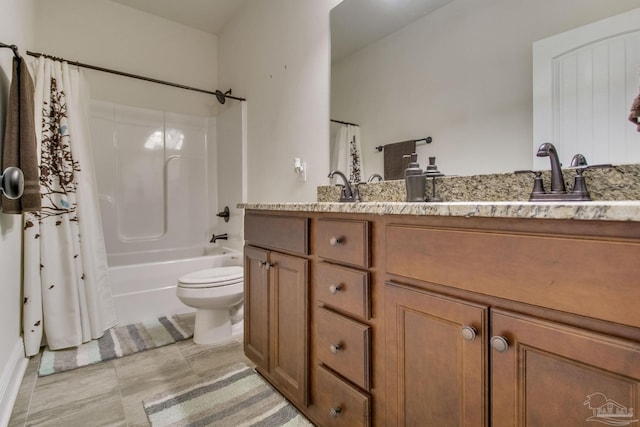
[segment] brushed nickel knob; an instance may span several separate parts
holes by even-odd
[[[341,291],[342,288],[340,284],[336,284],[338,285],[330,285],[329,288],[330,293],[335,295],[336,294]]]
[[[343,241],[343,239],[335,236],[332,236],[329,242],[331,246],[336,246],[342,243]]]
[[[274,263],[270,263],[266,262],[265,265],[266,269],[269,270],[274,267],[275,267],[275,264]]]
[[[337,406],[339,407],[332,407],[329,412],[332,417],[336,417],[340,414],[341,410],[341,407]]]
[[[503,353],[507,351],[509,347],[509,343],[507,339],[501,336],[495,336],[490,339],[490,344],[493,349],[498,352]]]
[[[471,342],[474,341],[478,333],[477,329],[471,326],[463,326],[461,329],[461,333],[464,340]]]
[[[261,267],[261,268],[266,266],[267,264],[267,262],[265,261],[259,261],[259,267]]]
[[[341,345],[339,344],[331,344],[330,347],[330,351],[334,354],[336,354],[338,351],[342,349]]]

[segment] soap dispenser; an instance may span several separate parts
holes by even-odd
[[[410,155],[406,155],[402,157],[409,157],[410,161],[406,170],[405,171],[406,195],[406,202],[425,202],[426,180],[424,174],[417,161],[417,153],[413,153]]]

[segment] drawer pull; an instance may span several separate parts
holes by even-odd
[[[470,342],[474,341],[476,337],[478,332],[477,329],[471,326],[465,326],[461,328],[461,332],[463,339]]]
[[[332,417],[337,417],[341,412],[341,407],[337,406],[339,407],[332,407],[329,412]]]
[[[331,343],[330,348],[331,353],[335,354],[339,351],[342,350],[342,346],[339,344],[332,344]]]
[[[334,236],[332,236],[329,242],[331,246],[336,246],[344,242],[343,238]]]
[[[491,346],[494,350],[498,352],[503,353],[507,351],[509,347],[509,343],[507,339],[501,336],[495,336],[491,338],[490,342]]]
[[[336,294],[342,290],[342,288],[340,284],[336,284],[338,285],[330,285],[329,288],[330,293],[335,295]]]

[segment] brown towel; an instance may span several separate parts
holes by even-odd
[[[634,100],[631,109],[629,117],[629,121],[630,121],[636,125],[638,133],[639,131],[640,133],[640,120],[639,122],[640,114],[640,93],[639,93]]]
[[[37,154],[36,131],[34,119],[34,85],[24,59],[13,58],[13,72],[8,101],[2,160],[2,170],[9,166],[18,166],[24,173],[24,192],[22,198],[11,200],[2,195],[2,212],[9,214],[20,214],[24,212],[41,210],[41,200],[39,186],[39,171],[37,161]]]
[[[404,174],[409,162],[410,158],[403,158],[403,155],[411,154],[415,152],[416,148],[416,143],[414,139],[406,141],[390,144],[384,146],[384,180],[391,180],[404,179]]]

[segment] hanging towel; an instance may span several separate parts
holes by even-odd
[[[406,141],[390,144],[384,146],[384,180],[393,180],[404,179],[404,172],[408,165],[410,158],[403,158],[404,155],[415,153],[416,147],[416,140],[409,140]]]
[[[639,93],[634,100],[631,109],[629,117],[629,121],[630,121],[636,125],[638,133],[639,131],[640,133],[640,93]]]
[[[24,192],[22,198],[11,200],[2,195],[2,212],[9,214],[20,214],[24,212],[40,210],[41,206],[37,149],[34,115],[34,85],[25,62],[22,58],[13,58],[13,72],[8,101],[2,160],[2,170],[9,166],[19,167],[24,173]]]

